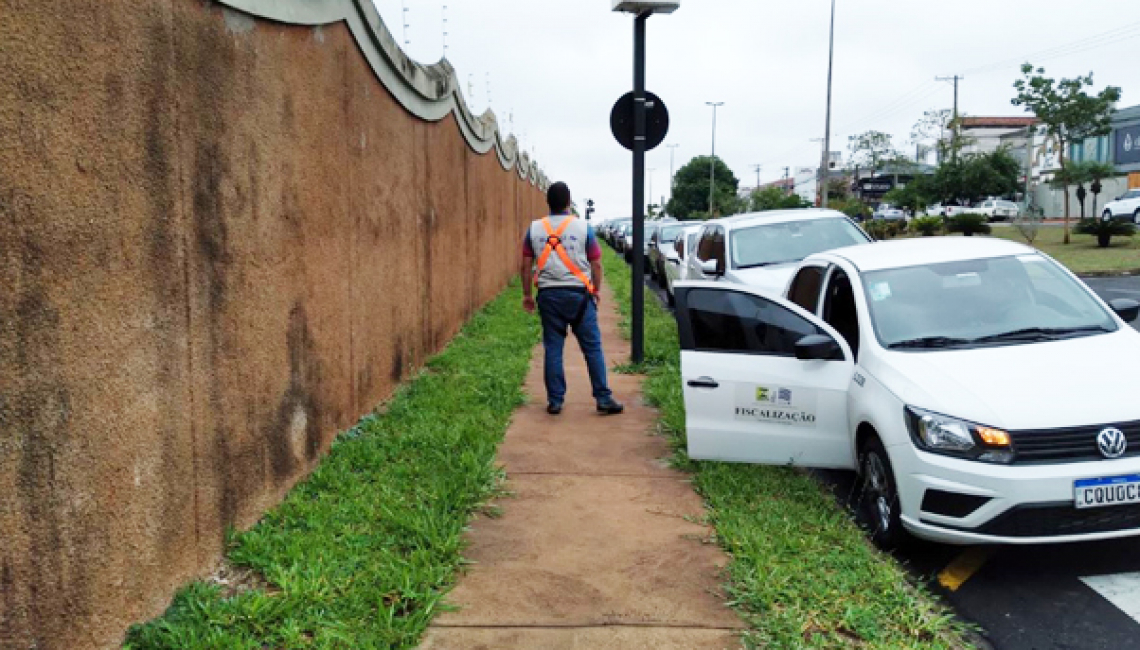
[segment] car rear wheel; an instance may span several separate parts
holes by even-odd
[[[1102,219],[1107,221],[1113,218],[1113,216],[1112,212],[1108,209],[1107,209],[1103,212],[1102,217]]]
[[[1138,208],[1134,213],[1133,215],[1134,223],[1138,225],[1140,225],[1140,208]]]
[[[871,436],[864,444],[860,452],[860,478],[857,491],[857,518],[869,535],[873,543],[881,549],[890,550],[902,545],[909,537],[901,523],[901,510],[897,487],[889,457],[883,445],[877,436]]]

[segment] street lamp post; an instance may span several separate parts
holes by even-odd
[[[644,198],[645,184],[645,162],[647,123],[645,79],[646,22],[653,13],[671,13],[679,8],[680,0],[613,0],[612,11],[634,13],[634,84],[633,193],[632,201],[633,213],[633,252],[631,299],[631,362],[637,364],[644,360],[644,230],[645,204]]]
[[[706,105],[713,107],[712,122],[712,142],[710,164],[710,179],[709,202],[709,218],[713,218],[714,202],[715,174],[715,144],[716,122],[716,111],[718,107],[723,105],[725,102],[706,102]]]
[[[647,168],[648,176],[648,191],[647,193],[650,203],[653,199],[653,193],[652,189],[653,179],[653,173],[655,172],[655,168]]]
[[[829,37],[829,57],[827,91],[827,100],[825,126],[824,145],[820,170],[821,198],[821,207],[826,208],[828,204],[828,190],[830,155],[830,133],[832,90],[832,75],[834,44],[834,34],[835,0],[831,1],[831,13]]]
[[[674,177],[674,157],[675,149],[680,145],[676,144],[670,144],[665,146],[670,149],[670,177],[669,181],[670,187],[670,194],[669,192],[670,201],[673,197]]]

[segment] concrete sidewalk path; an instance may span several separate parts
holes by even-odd
[[[496,501],[503,514],[495,519],[480,516],[472,522],[465,556],[474,562],[447,599],[460,609],[439,615],[420,646],[429,650],[495,648],[606,649],[737,648],[742,623],[723,601],[720,574],[728,559],[712,541],[712,530],[698,523],[704,508],[684,474],[667,467],[668,448],[664,438],[651,434],[657,413],[643,404],[639,376],[609,374],[615,396],[627,406],[622,416],[601,416],[595,413],[586,366],[574,338],[568,339],[565,357],[569,390],[562,415],[546,415],[542,371],[542,346],[535,347],[526,386],[530,402],[515,413],[498,456],[507,471],[509,496]],[[628,343],[621,338],[612,294],[605,292],[598,317],[610,368],[628,360]]]

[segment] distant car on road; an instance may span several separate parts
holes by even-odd
[[[969,211],[976,214],[984,214],[991,220],[1011,220],[1017,217],[1020,212],[1019,206],[1015,203],[1010,201],[998,199],[988,199],[969,209]]]
[[[673,287],[676,282],[687,279],[688,258],[696,249],[702,227],[702,222],[689,222],[684,225],[683,233],[675,240],[673,246],[675,257],[668,257],[664,269],[664,277],[661,281],[666,293],[668,302],[671,307],[674,303],[674,292]]]
[[[956,544],[1032,544],[1078,542],[1140,535],[1140,403],[1132,370],[1140,366],[1140,333],[1125,324],[1137,318],[1140,304],[1123,298],[1106,303],[1064,267],[1029,246],[996,238],[939,237],[900,240],[833,250],[808,257],[796,267],[782,298],[752,287],[715,282],[680,282],[675,286],[689,457],[695,459],[857,470],[859,479],[852,493],[862,522],[878,545],[892,547],[910,535]]]
[[[1102,215],[1105,219],[1129,219],[1134,223],[1140,225],[1140,189],[1131,189],[1115,200],[1107,203],[1104,211]]]
[[[872,214],[872,219],[892,220],[896,221],[901,220],[905,221],[907,218],[906,212],[888,203],[881,203]]]
[[[687,260],[687,279],[721,280],[753,286],[763,291],[779,295],[798,262],[806,256],[830,249],[872,242],[871,238],[844,214],[833,210],[813,209],[779,210],[745,214],[707,221],[702,228],[696,251]]]
[[[652,277],[660,283],[664,285],[665,265],[678,262],[679,258],[674,245],[677,239],[684,231],[686,224],[675,220],[662,222],[650,240],[649,245],[649,260],[648,265]]]
[[[936,203],[927,207],[924,211],[924,215],[931,216],[952,217],[961,214],[973,211],[971,207],[957,204],[948,204],[944,205],[940,203]]]

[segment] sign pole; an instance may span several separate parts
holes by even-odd
[[[651,12],[643,12],[635,18],[634,48],[634,124],[633,159],[633,234],[632,277],[631,360],[636,365],[644,360],[644,192],[646,133],[645,59],[646,23]]]

